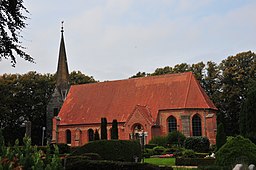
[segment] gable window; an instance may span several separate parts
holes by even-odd
[[[94,139],[94,131],[91,129],[89,129],[88,132],[88,141],[93,141]]]
[[[199,115],[197,114],[193,116],[192,121],[192,126],[193,136],[202,136],[201,121],[201,119]]]
[[[66,130],[66,142],[67,144],[71,144],[71,132],[68,128],[68,130]]]
[[[169,132],[177,131],[177,121],[175,117],[174,116],[170,116],[168,119],[168,126]]]

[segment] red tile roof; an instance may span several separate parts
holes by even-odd
[[[67,97],[60,111],[59,116],[61,119],[61,124],[82,124],[99,123],[102,117],[106,117],[109,122],[116,118],[120,122],[126,122],[129,116],[134,110],[137,105],[147,106],[154,120],[156,121],[159,110],[172,109],[212,109],[217,110],[217,109],[197,81],[191,72],[185,73],[171,74],[141,78],[137,78],[124,80],[111,81],[89,84],[77,85],[71,86]]]

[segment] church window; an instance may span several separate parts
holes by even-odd
[[[93,141],[94,139],[94,131],[91,129],[89,129],[88,132],[88,141]]]
[[[177,131],[177,121],[175,117],[174,116],[170,116],[168,119],[168,124],[169,132]]]
[[[67,144],[71,144],[71,132],[68,128],[68,130],[66,130],[66,142]]]
[[[58,108],[54,108],[53,110],[54,116],[57,116],[58,114],[59,109]]]
[[[198,114],[197,114],[193,116],[192,121],[192,126],[193,136],[202,136],[201,121],[201,119]]]

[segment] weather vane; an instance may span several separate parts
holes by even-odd
[[[64,26],[64,21],[62,21],[61,24],[61,30],[62,34],[64,31],[63,24]]]

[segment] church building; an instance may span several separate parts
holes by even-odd
[[[108,122],[107,128],[108,132],[108,139],[110,139],[112,122],[115,118],[118,123],[118,129],[119,139],[126,140],[136,139],[142,136],[147,144],[152,137],[166,135],[170,132],[178,130],[186,136],[207,136],[211,144],[215,144],[216,140],[216,115],[217,109],[191,72],[164,75],[103,82],[88,84],[74,85],[69,88],[67,63],[63,37],[63,30],[62,32],[61,43],[57,75],[57,83],[55,93],[55,100],[59,96],[60,105],[56,102],[50,103],[49,109],[51,114],[49,114],[52,119],[52,142],[61,143],[66,143],[72,146],[81,146],[90,141],[94,140],[94,134],[97,130],[100,133],[101,118],[106,118]],[[54,111],[55,107],[58,115]],[[59,113],[57,109],[60,109]]]

